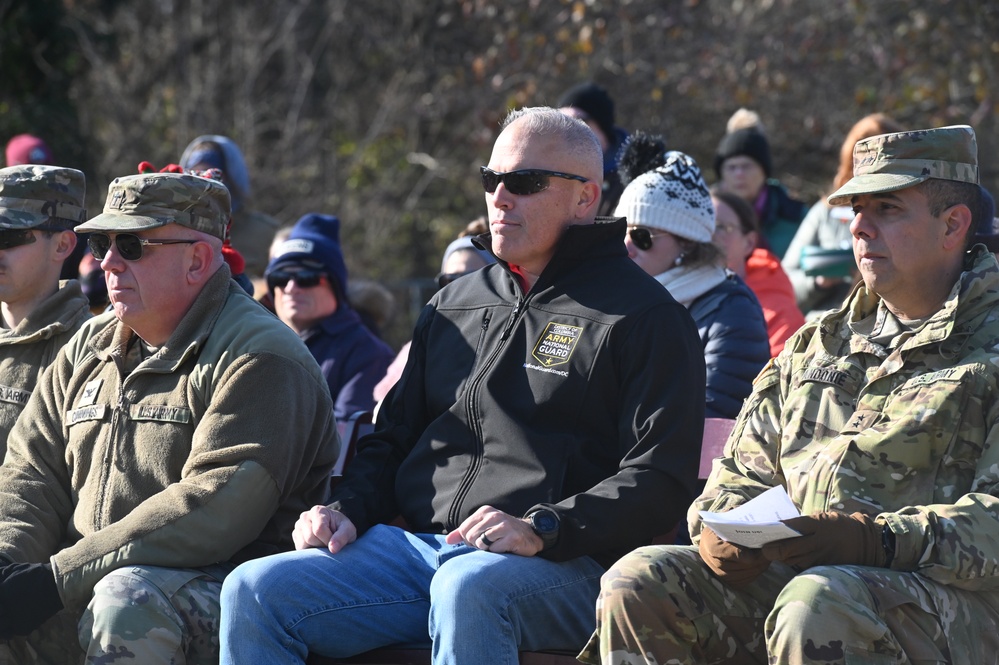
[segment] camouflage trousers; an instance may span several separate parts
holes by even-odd
[[[655,546],[638,549],[623,558],[604,574],[596,607],[597,629],[578,659],[589,664],[624,665],[709,663],[895,665],[910,663],[995,663],[999,657],[999,591],[968,591],[936,583],[918,574],[856,566],[819,566],[800,573],[776,562],[754,582],[737,590],[721,582],[703,563],[695,547]]]
[[[91,601],[83,613],[63,610],[29,636],[0,643],[0,665],[111,665],[119,663],[153,665],[158,663],[217,664],[219,657],[219,639],[220,595],[223,578],[230,566],[215,566],[204,570],[151,567],[129,567],[112,572],[96,585]]]

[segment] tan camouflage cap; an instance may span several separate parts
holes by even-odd
[[[85,176],[81,171],[69,168],[43,165],[20,165],[0,169],[0,229],[24,229],[42,226],[56,228],[69,229],[86,219],[86,211],[83,206],[85,195]]]
[[[826,199],[831,206],[849,205],[853,196],[889,192],[907,188],[932,178],[978,184],[977,144],[974,130],[966,124],[939,128],[879,135],[858,141],[854,149],[854,177]]]
[[[231,214],[230,194],[227,188],[219,181],[188,174],[170,173],[149,173],[116,178],[110,185],[103,213],[75,228],[76,232],[131,232],[152,229],[172,223],[177,223],[222,239]]]

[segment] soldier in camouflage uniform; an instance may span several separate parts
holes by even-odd
[[[6,450],[7,436],[26,403],[43,371],[54,359],[57,352],[90,316],[87,300],[78,281],[59,282],[63,261],[72,254],[78,240],[72,227],[84,221],[85,178],[83,173],[75,169],[37,165],[24,165],[0,169],[0,460]]]
[[[230,197],[222,182],[189,174],[159,173],[119,177],[111,184],[103,213],[81,225],[105,273],[113,310],[90,320],[66,343],[40,381],[9,435],[7,456],[0,470],[0,664],[217,663],[221,582],[236,563],[292,548],[292,529],[299,514],[327,498],[330,472],[339,452],[332,403],[318,365],[299,338],[232,280],[221,253]]]
[[[830,197],[830,205],[852,204],[856,215],[850,227],[862,281],[841,308],[804,327],[758,377],[722,456],[688,515],[696,547],[645,547],[625,557],[605,574],[597,607],[598,628],[579,659],[588,663],[993,663],[999,651],[999,415],[999,264],[980,244],[969,248],[980,213],[976,141],[971,127],[959,126],[877,136],[856,144],[853,179]],[[724,541],[700,520],[698,510],[728,511],[776,486],[783,486],[803,516],[785,521],[802,535],[752,549]]]

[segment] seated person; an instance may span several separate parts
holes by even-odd
[[[438,286],[442,288],[456,279],[495,262],[492,254],[485,250],[479,248],[473,244],[472,236],[462,236],[451,242],[446,249],[442,259],[441,270],[437,277]]]
[[[517,650],[579,649],[593,628],[592,607],[605,561],[673,527],[696,475],[703,421],[703,366],[691,317],[663,289],[628,260],[623,246],[624,220],[595,220],[603,169],[599,143],[585,124],[548,107],[511,112],[481,175],[497,262],[440,289],[423,311],[414,333],[409,364],[381,409],[373,433],[361,439],[331,502],[304,513],[294,532],[299,550],[238,569],[225,587],[221,663],[242,665],[303,662],[309,652],[341,658],[391,644],[419,644],[432,647],[434,663],[518,662]],[[401,513],[410,530],[384,525]]]
[[[698,166],[688,155],[675,151],[664,151],[661,139],[637,133],[626,147],[622,159],[626,186],[615,213],[628,219],[628,232],[625,241],[629,256],[644,270],[666,288],[675,299],[687,308],[698,329],[706,368],[706,416],[718,418],[735,418],[752,388],[752,381],[770,358],[770,347],[763,312],[754,294],[739,277],[725,269],[725,257],[712,242],[715,225],[714,207]]]
[[[797,306],[793,288],[777,257],[767,249],[759,246],[759,234],[755,212],[743,199],[729,192],[713,191],[712,196],[716,217],[716,226],[712,241],[725,253],[727,268],[743,279],[759,300],[766,323],[772,356],[776,357],[783,348],[786,340],[804,324],[804,318]]]
[[[348,275],[339,240],[340,220],[336,217],[312,213],[304,216],[297,221],[287,238],[275,248],[266,272],[267,285],[278,317],[299,335],[319,364],[334,401],[336,418],[345,419],[357,411],[371,411],[374,407],[373,388],[384,375],[394,356],[392,350],[366,327],[346,296]]]
[[[690,507],[690,529],[698,547],[643,547],[623,558],[603,577],[597,630],[579,659],[587,663],[988,663],[999,653],[999,538],[999,452],[994,444],[999,427],[999,367],[994,360],[999,331],[999,265],[983,246],[971,244],[981,220],[976,139],[971,126],[956,126],[870,137],[855,144],[853,177],[829,197],[830,205],[851,205],[853,247],[863,281],[842,308],[830,311],[789,339],[784,352],[761,374],[702,496]],[[774,540],[755,548],[723,540],[701,521],[699,510],[725,513],[778,486],[784,488],[802,515],[784,521],[799,536]]]
[[[134,663],[214,662],[218,657],[219,594],[223,578],[238,562],[291,548],[290,529],[299,514],[328,494],[329,476],[339,448],[329,394],[316,363],[299,339],[232,281],[221,252],[230,196],[221,182],[186,174],[156,173],[118,178],[111,183],[103,213],[79,226],[106,275],[113,310],[90,320],[63,347],[41,379],[10,434],[0,484],[0,663],[63,665],[110,662],[126,655]]]
[[[73,253],[78,239],[72,227],[84,221],[85,176],[80,170],[50,166],[10,166],[0,171],[0,344],[0,460],[5,451],[7,438],[42,374],[55,358],[59,350],[90,317],[89,304],[77,280],[60,281],[62,265]]]
[[[245,275],[251,282],[262,275],[268,263],[268,250],[279,227],[278,220],[252,207],[249,171],[240,147],[229,137],[218,135],[202,135],[190,142],[183,152],[179,164],[183,170],[202,171],[215,168],[222,172],[224,183],[230,192],[232,205],[231,243],[245,260]]]
[[[716,186],[719,190],[734,193],[747,202],[756,212],[761,233],[760,246],[770,249],[779,259],[783,257],[806,212],[805,204],[791,196],[778,179],[772,177],[772,163],[769,142],[759,126],[748,126],[727,133],[720,142],[715,155],[715,170],[718,180]]]

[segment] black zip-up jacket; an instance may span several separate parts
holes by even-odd
[[[526,295],[504,261],[461,278],[438,293],[424,309],[415,329],[409,360],[401,378],[382,406],[375,431],[358,442],[357,453],[332,497],[331,507],[347,514],[360,532],[401,515],[414,532],[444,533],[455,528],[483,504],[520,517],[543,505],[556,511],[562,518],[558,541],[542,555],[557,561],[590,554],[603,564],[667,531],[685,515],[696,479],[704,414],[705,376],[703,353],[695,326],[685,308],[627,257],[624,244],[625,220],[598,220],[595,224],[569,227],[533,288]]]

